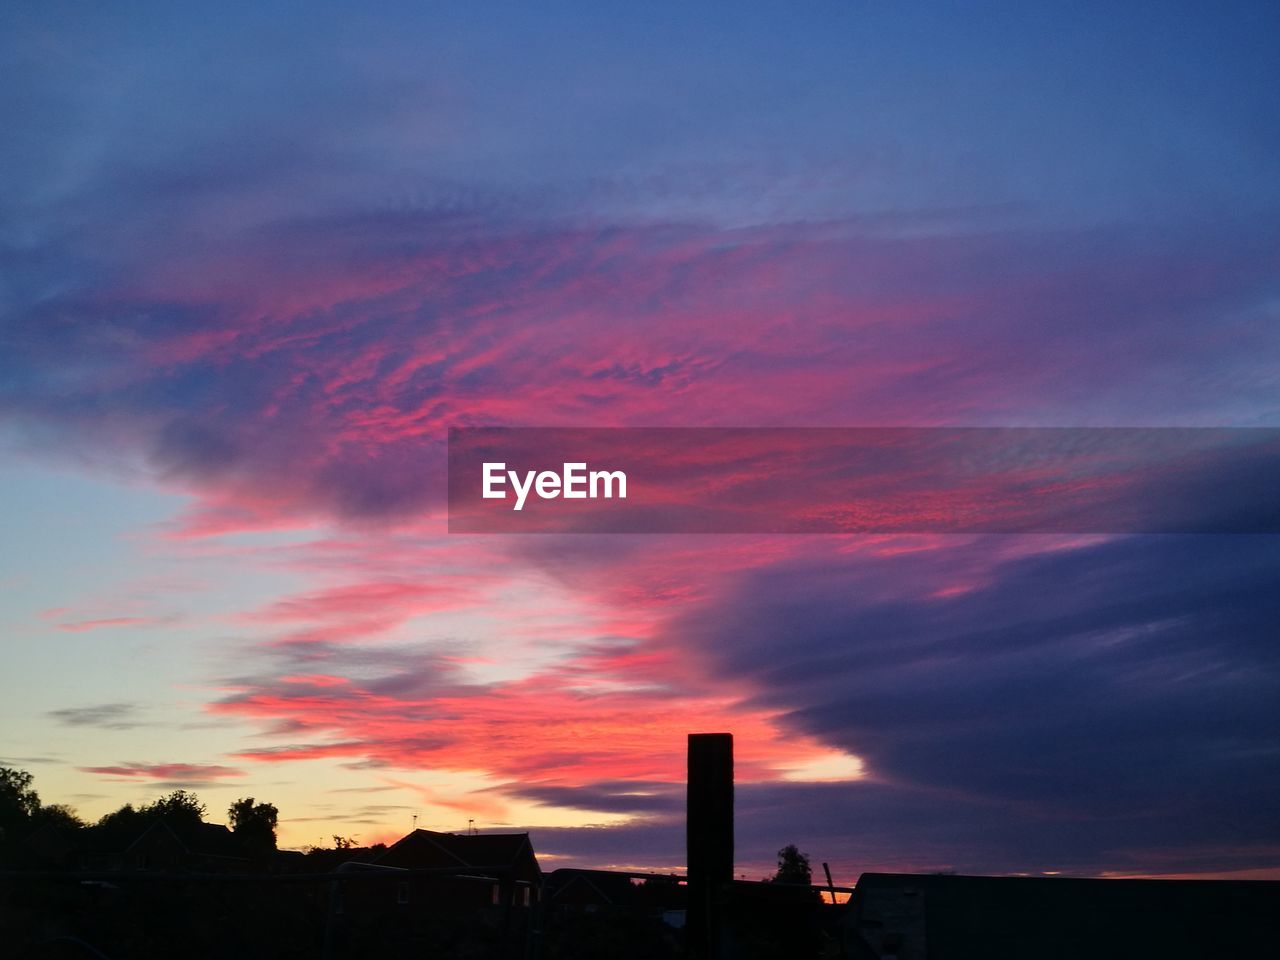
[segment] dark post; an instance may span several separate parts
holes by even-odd
[[[717,943],[722,942],[720,904],[733,877],[734,854],[733,841],[733,741],[730,733],[689,734],[688,741],[687,827],[688,908],[687,930],[690,955],[702,958],[715,958]]]

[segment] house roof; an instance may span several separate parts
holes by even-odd
[[[153,821],[139,833],[125,850],[131,850],[143,843],[149,835],[156,831],[166,832],[188,853],[206,857],[217,857],[243,860],[248,858],[239,840],[225,825],[202,822],[176,825],[162,818]]]
[[[429,868],[490,868],[514,866],[526,858],[536,863],[528,833],[460,835],[416,829],[391,846],[373,862],[380,864],[418,869]]]

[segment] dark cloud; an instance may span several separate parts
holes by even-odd
[[[868,563],[828,553],[754,574],[720,603],[684,623],[683,639],[710,653],[725,674],[751,679],[762,706],[785,711],[787,724],[866,758],[873,781],[826,792],[850,830],[891,839],[908,859],[925,847],[967,858],[964,867],[1023,869],[1035,862],[1113,863],[1159,847],[1166,857],[1193,859],[1195,849],[1235,847],[1241,859],[1273,860],[1280,820],[1271,798],[1280,792],[1280,655],[1275,625],[1280,619],[1280,538],[1264,536],[1153,536],[1119,539],[1014,557],[981,569],[992,542]]]
[[[567,863],[549,859],[543,864],[544,870],[567,865],[637,866],[659,870],[668,870],[683,863],[685,836],[683,819],[637,820],[624,826],[538,827],[513,827],[518,831],[529,831],[536,853],[549,854],[556,858],[567,858]]]
[[[61,758],[45,756],[32,756],[30,757],[6,757],[0,758],[0,765],[23,766],[31,765],[60,764],[66,761]]]
[[[632,781],[613,781],[596,783],[581,787],[544,786],[512,784],[504,785],[501,789],[505,792],[550,806],[588,811],[638,815],[644,817],[660,814],[674,814],[684,809],[684,786],[660,782]]]
[[[177,476],[216,479],[235,466],[237,451],[235,441],[228,430],[220,430],[211,424],[198,422],[188,418],[179,418],[171,421],[160,431],[153,454],[153,461],[164,473]]]
[[[48,716],[66,725],[96,727],[104,729],[121,730],[133,729],[146,724],[137,719],[139,711],[135,704],[123,702],[116,702],[88,706],[57,709],[48,712]]]
[[[343,794],[347,793],[362,794],[385,792],[394,791],[402,788],[390,785],[383,785],[381,786],[366,786],[354,787],[332,788],[325,791],[327,793],[334,793]]]

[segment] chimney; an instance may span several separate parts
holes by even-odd
[[[688,735],[687,828],[687,858],[689,909],[687,925],[691,956],[714,958],[718,939],[719,905],[724,896],[723,889],[732,880],[734,861],[733,836],[733,741],[730,733],[709,733]]]

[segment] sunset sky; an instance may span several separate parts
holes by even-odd
[[[1280,535],[464,535],[447,533],[445,447],[449,427],[1280,426],[1280,9],[1273,4],[846,3],[797,4],[382,4],[376,13],[340,5],[5,4],[0,31],[0,763],[30,770],[44,802],[70,802],[87,818],[182,787],[199,793],[216,821],[242,795],[278,805],[282,846],[395,839],[412,827],[530,831],[542,864],[683,868],[684,735],[721,729],[736,734],[738,871],[759,877],[786,842],[830,863],[839,883],[870,869],[1141,875],[1280,875]],[[1224,505],[1181,500],[1188,518]]]

